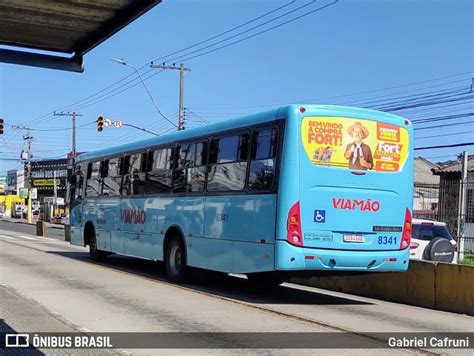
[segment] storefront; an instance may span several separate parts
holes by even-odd
[[[66,197],[67,189],[68,173],[67,158],[62,159],[48,160],[32,162],[31,165],[31,185],[37,192],[36,200],[40,203],[40,210],[41,218],[45,220],[49,220],[63,210],[65,211],[64,202]]]

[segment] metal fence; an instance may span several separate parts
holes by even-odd
[[[458,253],[458,257],[460,261],[466,258],[474,258],[474,180],[472,176],[463,181],[455,176],[446,175],[441,177],[433,177],[433,182],[427,183],[415,183],[414,190],[413,218],[430,219],[445,222],[449,231],[457,242]],[[439,179],[438,183],[435,179]]]

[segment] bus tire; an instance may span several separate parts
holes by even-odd
[[[178,283],[184,281],[186,276],[186,262],[185,249],[184,245],[183,240],[175,236],[172,236],[166,245],[165,254],[165,259],[166,273],[169,280],[173,282]]]
[[[261,272],[259,273],[251,273],[246,275],[248,279],[251,284],[257,287],[276,287],[280,285],[280,284],[284,282],[284,280],[281,275],[275,272]]]
[[[89,247],[89,254],[92,259],[96,261],[99,261],[104,259],[106,255],[106,252],[98,249],[97,244],[97,240],[95,230],[94,228],[90,228],[88,234],[90,236],[87,236]]]

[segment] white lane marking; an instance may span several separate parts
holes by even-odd
[[[28,236],[18,235],[18,237],[25,239],[37,241],[39,239],[37,238],[30,237]]]
[[[38,238],[38,240],[47,240],[57,242],[58,242],[62,241],[57,239],[45,237],[40,237],[42,238]]]
[[[64,242],[63,240],[53,239],[55,238],[41,237],[35,237],[20,235],[18,235],[16,236],[25,239],[26,239],[40,242],[44,240],[55,242]],[[16,238],[16,237],[4,235],[0,235],[0,237],[3,237],[9,239],[15,240]]]
[[[13,240],[16,239],[10,236],[0,235],[0,237],[8,239],[11,239]]]

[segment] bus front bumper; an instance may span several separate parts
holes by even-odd
[[[391,251],[359,251],[335,250],[311,248],[307,248],[294,246],[283,240],[277,240],[275,244],[275,266],[276,270],[287,271],[307,270],[370,271],[406,271],[408,267],[410,249]]]

